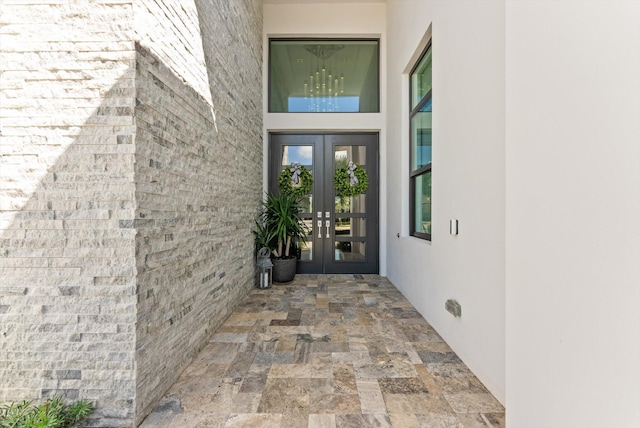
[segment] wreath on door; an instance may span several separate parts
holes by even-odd
[[[283,169],[279,175],[278,182],[280,190],[282,193],[293,196],[294,198],[299,199],[311,193],[313,181],[313,177],[309,169],[298,163],[293,163]]]
[[[334,186],[336,191],[336,195],[340,197],[350,197],[365,193],[368,188],[368,176],[365,170],[359,165],[351,161],[349,161],[348,165],[337,169],[334,176]]]

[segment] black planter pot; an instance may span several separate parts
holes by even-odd
[[[293,258],[285,259],[273,259],[273,281],[281,283],[289,282],[293,280],[296,272],[297,258]]]

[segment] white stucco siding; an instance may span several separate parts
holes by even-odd
[[[504,241],[505,237],[504,118],[505,105],[504,90],[504,2],[458,2],[388,1],[388,40],[393,49],[388,50],[388,144],[386,153],[388,188],[387,202],[388,236],[388,277],[409,299],[499,400],[505,402],[504,359],[505,347],[504,332],[505,288]],[[431,24],[433,59],[433,182],[432,199],[433,241],[429,242],[409,236],[408,174],[409,162],[408,129],[408,72]],[[462,306],[462,317],[457,319],[445,311],[445,300],[455,298]],[[459,236],[449,235],[449,219],[459,219]]]
[[[508,426],[518,427],[639,427],[640,419],[640,3],[633,1],[591,2],[556,2],[520,1],[507,3],[507,64],[506,250],[507,269],[506,358]]]

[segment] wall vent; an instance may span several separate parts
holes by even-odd
[[[461,306],[456,300],[450,299],[446,301],[445,306],[446,310],[456,317],[461,317]]]

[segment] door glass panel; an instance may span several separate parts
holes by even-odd
[[[289,165],[296,162],[309,168],[313,165],[313,146],[309,145],[297,145],[293,146],[289,145],[290,146],[283,146],[282,162],[281,165]]]
[[[280,166],[280,171],[294,163],[297,163],[307,168],[313,176],[313,145],[283,145]],[[301,198],[300,203],[303,213],[311,213],[313,209],[312,202],[312,195],[310,194]]]
[[[335,222],[335,232],[336,236],[343,237],[365,237],[366,235],[365,222],[367,221],[363,218],[337,218]]]
[[[335,165],[336,169],[343,167],[347,165],[349,161],[356,163],[366,169],[366,146],[335,146],[334,150],[335,160]]]
[[[334,160],[335,158],[334,174],[337,169],[347,167],[350,161],[356,164],[366,171],[366,146],[360,146],[355,145],[351,146],[334,146]],[[365,194],[361,194],[353,197],[345,197],[335,196],[335,213],[365,213]]]
[[[300,203],[301,211],[304,213],[308,213],[312,212],[312,196],[310,195],[306,195],[308,196],[305,196],[300,199]]]
[[[366,195],[362,194],[349,197],[342,197],[334,194],[335,209],[334,236],[334,262],[365,262],[365,242],[352,242],[350,238],[361,238],[366,237],[366,217],[352,217],[343,214],[366,214]],[[362,145],[335,145],[334,150],[334,165],[333,172],[339,169],[348,167],[350,161],[366,171],[367,167],[366,163],[367,147]]]
[[[335,197],[335,212],[339,214],[342,213],[365,213],[366,201],[366,194],[362,194],[354,197]]]
[[[313,219],[305,219],[303,220],[307,228],[308,232],[305,243],[300,243],[300,260],[305,261],[313,261],[313,229],[312,225]]]
[[[334,257],[334,261],[357,262],[366,262],[365,251],[366,242],[351,242],[335,241]]]

